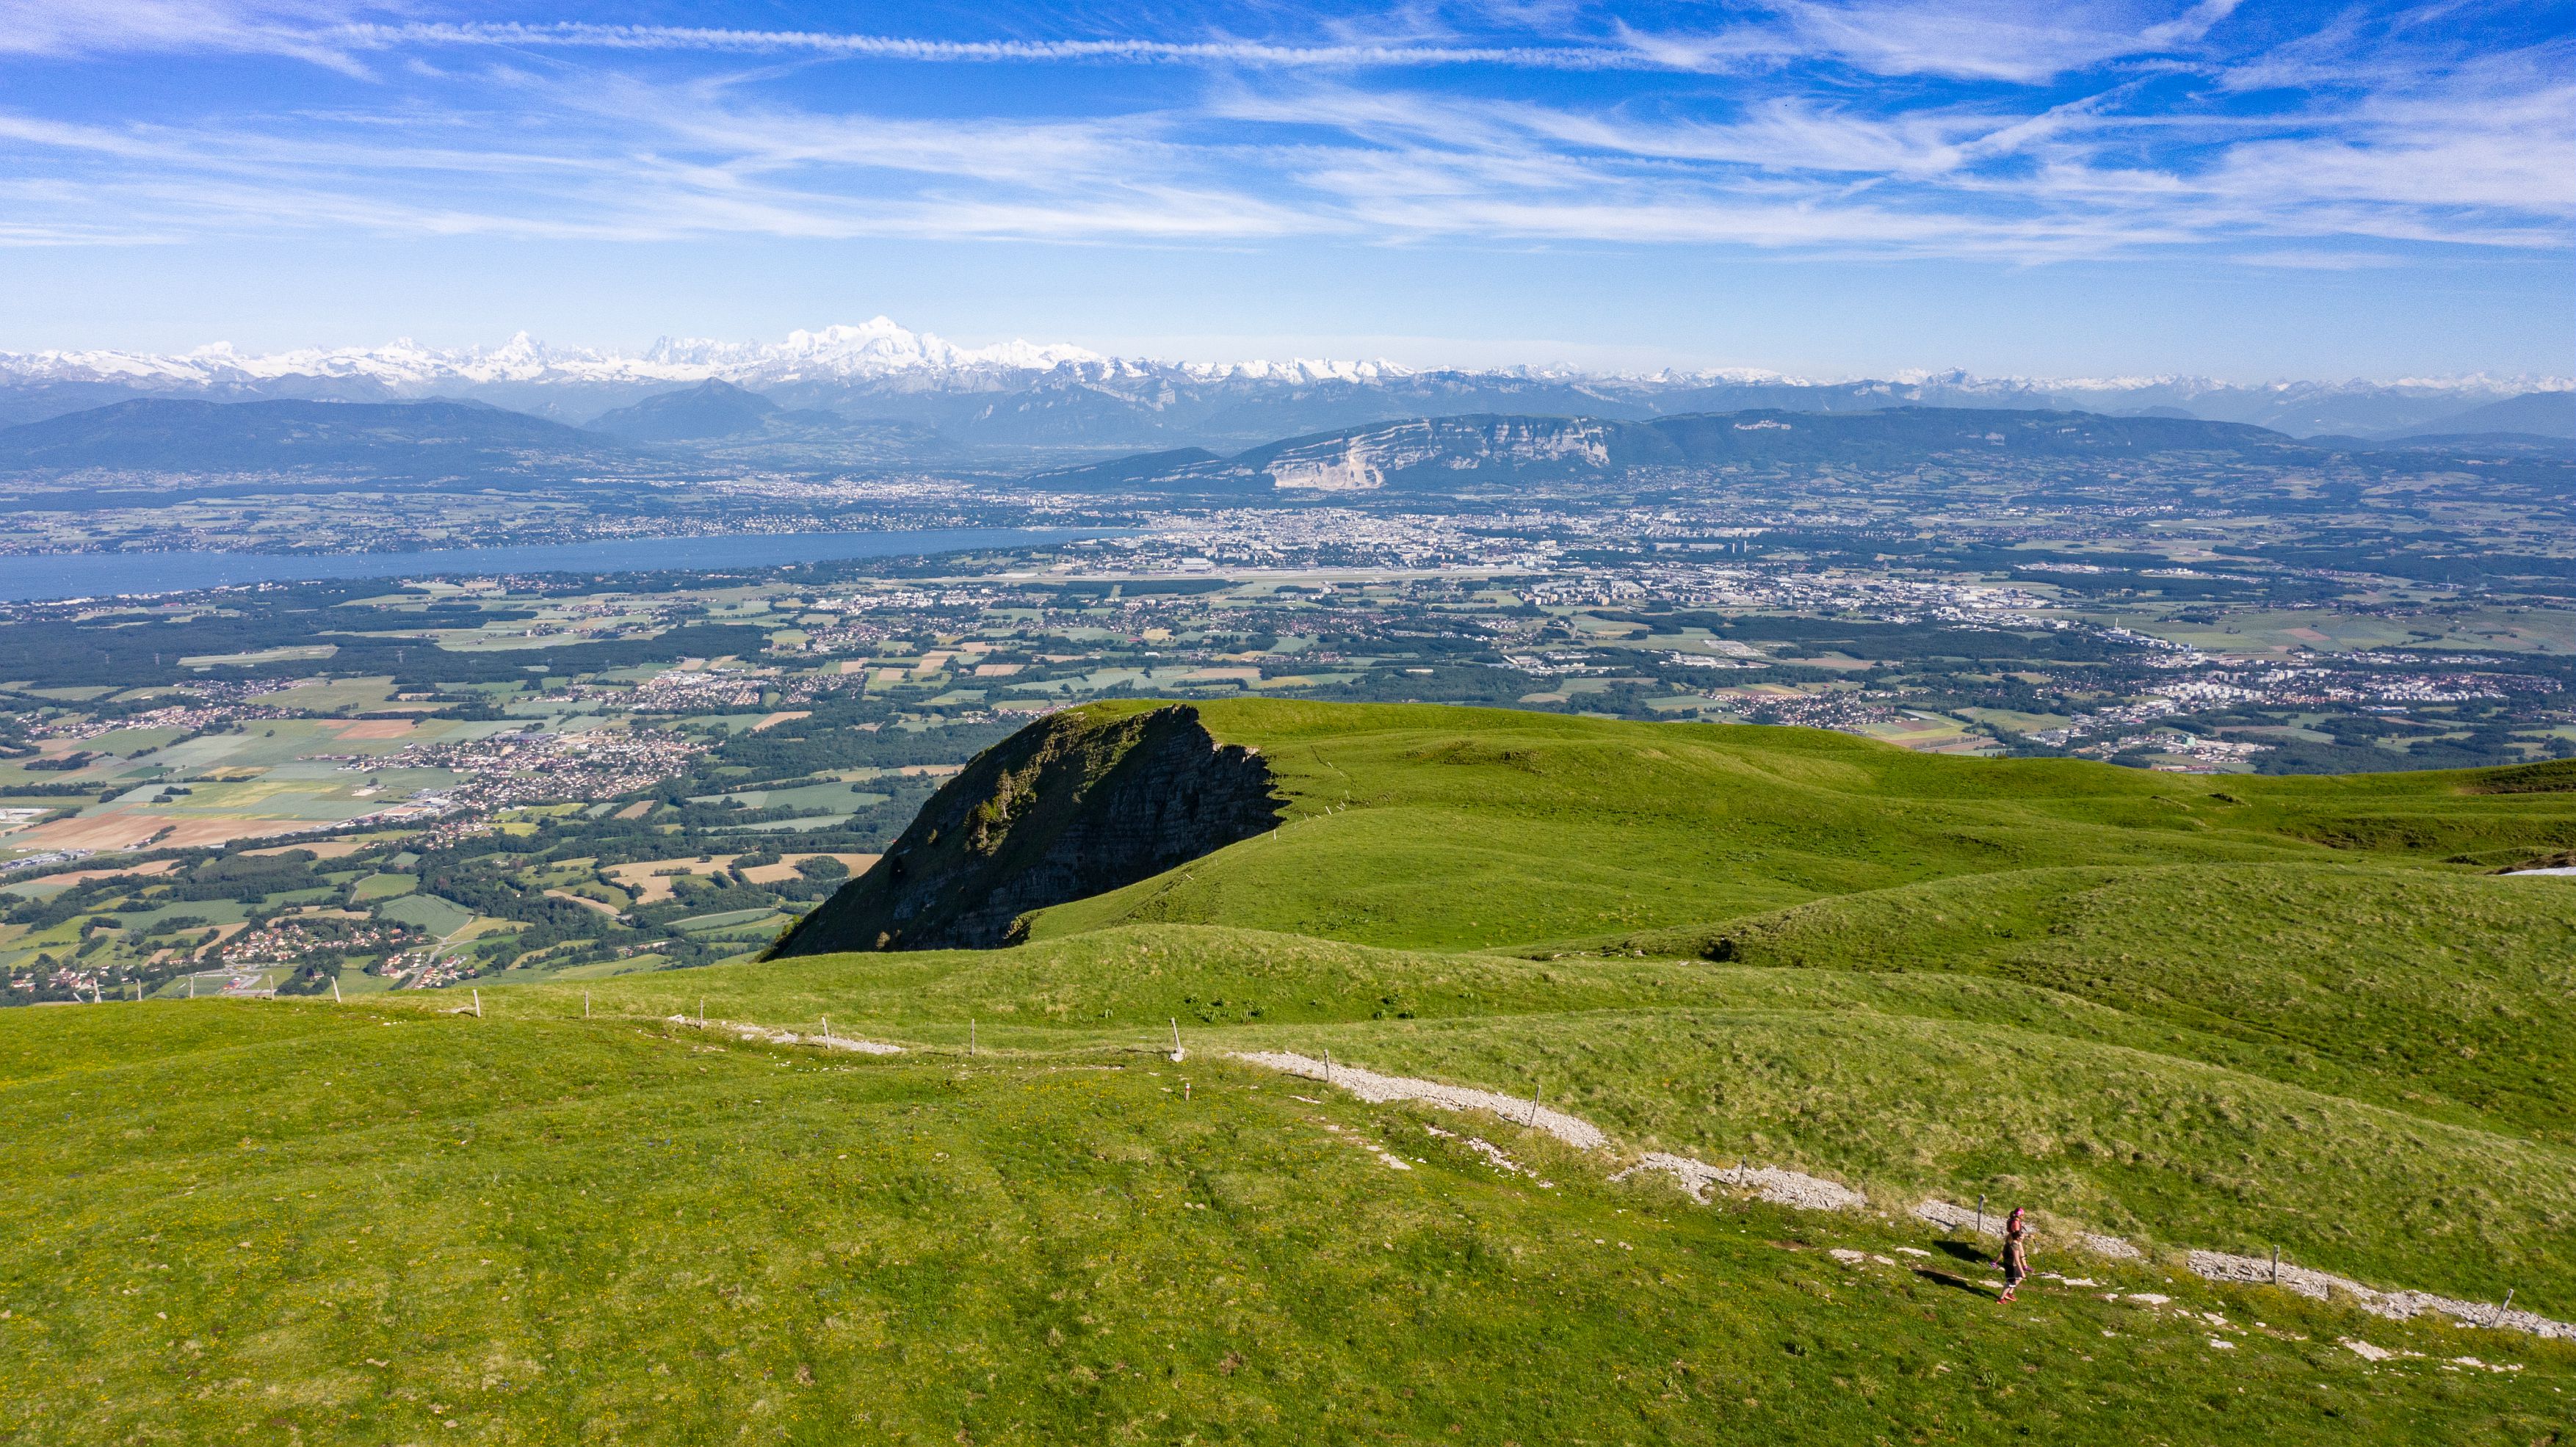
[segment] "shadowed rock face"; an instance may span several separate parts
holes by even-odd
[[[1216,742],[1187,705],[1112,718],[1065,712],[1037,722],[982,754],[935,796],[877,864],[810,914],[772,951],[777,957],[857,950],[993,948],[1012,942],[1016,920],[1027,912],[1120,888],[1274,827],[1281,811],[1268,767],[1255,751]]]

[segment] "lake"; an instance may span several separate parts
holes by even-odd
[[[0,599],[15,601],[162,593],[266,582],[557,572],[608,573],[665,570],[710,570],[875,557],[912,556],[993,547],[1023,547],[1103,534],[1099,529],[946,529],[907,531],[752,534],[623,539],[562,544],[471,548],[401,553],[294,555],[221,552],[139,552],[84,554],[0,555]]]

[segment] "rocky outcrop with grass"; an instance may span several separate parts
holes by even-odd
[[[859,950],[994,948],[1012,942],[1017,921],[1028,912],[1123,887],[1275,827],[1283,805],[1273,794],[1271,772],[1256,750],[1219,743],[1184,704],[1131,713],[1076,709],[1041,719],[979,756],[936,795],[872,869],[834,895],[779,942],[776,957]]]

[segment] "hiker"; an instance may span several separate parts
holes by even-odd
[[[2025,1239],[2026,1232],[2022,1208],[2016,1206],[2010,1214],[2005,1225],[2005,1243],[2002,1253],[1995,1263],[2005,1271],[2006,1287],[1998,1298],[2000,1302],[2013,1302],[2018,1284],[2028,1273]]]

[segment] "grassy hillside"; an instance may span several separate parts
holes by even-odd
[[[592,1005],[650,1016],[696,1013],[798,1028],[963,1046],[970,1017],[986,1047],[1039,1052],[1156,1044],[1176,1018],[1202,1050],[1283,1048],[1515,1094],[1537,1088],[1639,1148],[1795,1167],[1858,1184],[1883,1201],[2014,1193],[2061,1219],[2174,1245],[2284,1251],[2306,1265],[2473,1298],[2576,1301],[2576,1257],[2562,1242],[2576,1215],[2576,1147],[2441,1098],[2411,1100],[2381,1080],[2386,1105],[2349,1088],[2358,1072],[2309,1070],[2247,1049],[2232,1036],[2009,979],[1915,969],[1806,971],[1635,958],[1544,960],[1396,951],[1206,927],[1122,927],[1009,951],[835,956],[623,979],[594,992]],[[582,992],[561,985],[513,992],[509,1009],[577,1018]],[[2553,1071],[2566,1065],[2564,1028],[2535,1042]]]
[[[2289,1082],[2456,1122],[2501,1125],[2565,1146],[2576,1142],[2576,1023],[2576,886],[2561,878],[2506,878],[2343,866],[2266,865],[2043,870],[1943,881],[1848,896],[1699,929],[1640,934],[1619,947],[1778,967],[1872,971],[1923,969],[1997,977],[2075,995],[2189,1032],[2193,1054]]]
[[[1122,890],[1040,911],[1016,949],[831,955],[484,991],[480,1019],[454,991],[351,1002],[109,1004],[0,1013],[0,1207],[14,1227],[0,1267],[0,1439],[39,1441],[1471,1441],[2545,1441],[2566,1428],[2576,1346],[2426,1320],[2402,1324],[2186,1273],[2180,1247],[2267,1253],[2363,1280],[2576,1317],[2574,882],[2480,872],[2576,842],[2570,770],[2255,781],[1915,756],[1840,735],[1417,709],[1245,704],[1201,708],[1215,739],[1260,750],[1291,822]],[[1496,1118],[1381,1105],[1226,1059],[1262,1048],[1547,1100],[1610,1131],[1611,1150],[1582,1154]],[[1871,1210],[1812,1214],[1608,1177],[1647,1150],[1804,1170],[1862,1188]],[[2034,1210],[2047,1279],[1999,1307],[1977,1250],[1906,1216],[1916,1200],[1987,1197]],[[902,1044],[878,1057],[695,1028],[708,1018]],[[2113,1231],[2152,1252],[2128,1265],[2073,1249],[2079,1230]],[[1459,1136],[1479,1135],[1534,1174],[1500,1170]]]
[[[2471,1349],[2520,1372],[2443,1370],[2463,1334],[2046,1252],[2041,1261],[2100,1288],[2039,1283],[2008,1310],[1974,1287],[1991,1273],[1912,1223],[1745,1204],[1695,1205],[1655,1184],[1606,1185],[1600,1167],[1539,1139],[1481,1127],[1555,1186],[1503,1173],[1423,1126],[1477,1130],[1469,1119],[1381,1108],[1203,1057],[1177,1067],[1113,1043],[1150,1023],[1130,1018],[1033,1048],[857,1060],[748,1044],[650,1020],[538,1016],[577,994],[488,991],[486,1020],[380,1005],[212,1002],[11,1012],[0,1024],[17,1163],[0,1192],[18,1232],[0,1264],[1,1431],[18,1440],[696,1441],[752,1435],[796,1441],[1730,1441],[1787,1436],[2130,1441],[2141,1426],[2200,1440],[2532,1441],[2561,1421],[2576,1351],[2480,1332]],[[668,976],[602,984],[593,1007],[659,1008]],[[2427,1356],[2375,1366],[2334,1343],[2344,1334]],[[943,961],[860,957],[839,968],[936,970]],[[771,966],[704,972],[751,993]],[[2102,1299],[2102,1290],[2172,1295],[2173,1307]]]
[[[2074,761],[1992,761],[1917,754],[1846,735],[1811,730],[1609,721],[1517,712],[1410,706],[1341,706],[1260,700],[1199,704],[1200,718],[1220,740],[1260,748],[1292,806],[1287,827],[1112,893],[1037,913],[1031,935],[1044,939],[1120,921],[1221,923],[1385,945],[1477,948],[1622,936],[1637,930],[1697,924],[1832,896],[1965,874],[2057,866],[2350,860],[2429,865],[2452,859],[2510,861],[2576,845],[2576,776],[2554,766],[2476,773],[2246,779],[2157,774]]]

